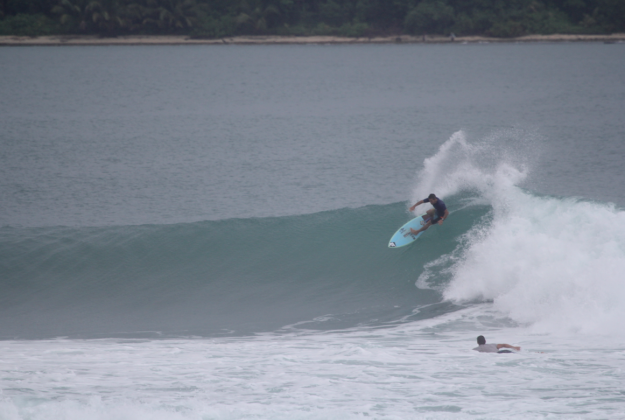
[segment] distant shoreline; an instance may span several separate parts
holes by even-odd
[[[568,35],[564,34],[546,35],[531,35],[515,38],[494,38],[479,36],[456,36],[453,41],[450,36],[410,36],[406,35],[368,38],[354,38],[331,36],[246,36],[227,37],[218,39],[194,39],[187,36],[122,36],[111,38],[105,38],[94,36],[74,36],[66,35],[31,37],[17,36],[0,36],[0,46],[83,46],[140,45],[218,45],[231,44],[235,45],[306,44],[385,44],[410,43],[414,44],[489,43],[524,43],[547,42],[586,42],[625,43],[625,33],[606,35]]]

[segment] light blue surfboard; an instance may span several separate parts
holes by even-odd
[[[405,246],[410,244],[420,237],[424,232],[414,235],[410,231],[410,227],[416,230],[420,229],[423,225],[429,218],[425,214],[411,220],[402,226],[391,238],[388,245],[389,248],[397,248]],[[424,220],[423,216],[426,216],[426,220]]]

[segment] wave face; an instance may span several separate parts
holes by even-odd
[[[386,246],[392,233],[409,218],[403,203],[337,210],[309,215],[269,218],[236,219],[185,224],[79,228],[0,228],[1,291],[1,337],[37,338],[55,336],[73,337],[246,334],[277,329],[293,323],[306,328],[332,329],[426,315],[427,311],[413,316],[414,307],[440,302],[440,293],[414,288],[414,282],[425,263],[436,255],[451,251],[450,243],[430,243],[422,252],[390,250]]]

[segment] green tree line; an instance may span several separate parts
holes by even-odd
[[[110,36],[135,34],[150,35],[186,35],[199,38],[217,38],[239,35],[338,35],[356,37],[405,34],[476,35],[499,37],[514,37],[530,34],[568,33],[573,34],[595,34],[625,32],[625,0],[0,0],[0,35],[21,35],[30,36],[60,34],[84,34]]]

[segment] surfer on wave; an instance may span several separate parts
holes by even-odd
[[[438,198],[432,193],[426,198],[416,203],[410,207],[410,211],[414,211],[417,206],[426,203],[430,203],[434,208],[427,211],[423,217],[425,222],[422,228],[418,230],[410,229],[411,233],[414,235],[416,235],[423,231],[427,230],[432,224],[437,224],[442,225],[443,221],[448,217],[449,213],[444,202]]]

